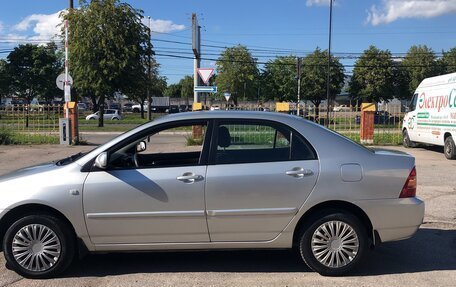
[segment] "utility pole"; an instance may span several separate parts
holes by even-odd
[[[74,7],[74,5],[73,0],[69,0],[69,9],[73,9]]]
[[[296,60],[297,70],[297,106],[297,115],[300,116],[300,94],[301,76],[301,58],[299,57],[298,56]]]
[[[151,103],[152,105],[151,98],[150,90],[151,78],[151,56],[152,52],[151,33],[151,18],[152,17],[148,16],[149,37],[148,50],[149,48],[148,55],[148,73],[147,82],[148,80],[147,87],[147,96],[148,106],[147,104],[148,120],[150,121],[152,120],[151,109]]]
[[[192,13],[192,48],[194,55],[194,88],[198,86],[199,86],[199,81],[198,70],[200,67],[201,50],[200,28],[198,24],[196,13]],[[199,101],[199,97],[198,92],[194,91],[194,103],[198,103]]]
[[[329,125],[329,118],[330,98],[330,73],[331,53],[331,43],[332,23],[332,8],[333,0],[330,0],[330,8],[329,27],[329,36],[328,55],[328,61],[327,80],[327,107],[326,124],[327,128]]]

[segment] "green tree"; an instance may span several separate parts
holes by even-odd
[[[74,81],[74,86],[77,90],[86,93],[91,91],[93,99],[97,99],[100,106],[100,115],[99,126],[103,127],[103,106],[106,98],[113,96],[115,92],[126,93],[133,90],[144,73],[144,60],[151,52],[151,47],[149,39],[149,29],[142,23],[143,11],[135,9],[130,5],[116,0],[93,0],[89,2],[81,1],[79,9],[72,9],[69,13],[64,15],[64,19],[69,20],[70,31],[69,38],[70,44],[69,49],[71,64],[71,71]]]
[[[353,97],[363,101],[371,102],[373,101],[378,102],[382,100],[387,100],[393,98],[395,90],[394,87],[394,77],[397,72],[397,76],[401,75],[399,70],[395,71],[393,67],[393,61],[391,53],[389,50],[381,50],[371,45],[361,56],[356,62],[353,70],[353,74],[350,85],[350,92]]]
[[[297,100],[296,60],[296,57],[292,56],[285,56],[283,57],[278,57],[269,61],[265,64],[262,76],[262,83],[264,83],[264,95],[266,99],[285,101],[284,100],[288,101]]]
[[[256,94],[257,86],[255,82],[258,80],[259,73],[256,60],[245,46],[238,45],[230,48],[226,48],[216,62],[217,70],[217,74],[216,83],[218,87],[218,91],[220,95],[226,92],[230,92],[236,105],[237,104],[237,100],[245,95],[246,99],[256,99]]]
[[[181,86],[181,96],[182,98],[186,98],[187,106],[189,103],[189,98],[193,98],[194,92],[194,80],[193,76],[188,75],[179,81],[179,85]]]
[[[39,98],[49,99],[59,93],[55,86],[55,80],[61,69],[61,63],[56,53],[56,48],[55,44],[43,46],[27,44],[25,45],[20,45],[13,50],[7,57],[7,70],[9,74],[10,82],[10,91],[19,96],[26,99],[27,103],[31,102],[33,98]]]
[[[443,53],[442,61],[444,66],[444,73],[452,73],[456,72],[456,46],[448,51]]]
[[[408,51],[404,59],[401,64],[401,67],[404,69],[407,82],[409,83],[408,88],[408,94],[412,95],[414,91],[423,79],[430,77],[435,76],[439,74],[439,67],[437,63],[435,54],[431,48],[429,48],[425,45],[421,46],[422,45],[415,46],[414,44]]]
[[[7,62],[6,60],[0,59],[0,102],[3,97],[7,97],[10,93],[10,73],[9,75],[7,68],[8,70]]]
[[[166,89],[164,92],[164,95],[170,97],[181,97],[181,92],[182,86],[178,83],[176,84],[170,84]]]
[[[166,80],[158,75],[158,71],[159,65],[154,58],[151,57],[150,70],[150,76],[149,74],[149,70],[147,65],[148,57],[143,59],[143,65],[141,69],[135,75],[137,76],[133,79],[131,79],[131,85],[127,86],[124,90],[126,95],[132,100],[136,101],[140,103],[141,111],[141,118],[145,118],[144,113],[145,113],[144,106],[145,102],[147,99],[147,90],[149,87],[149,92],[151,96],[158,96],[162,95],[166,87]]]
[[[305,57],[302,62],[301,93],[304,100],[310,100],[316,107],[316,117],[319,118],[318,108],[322,101],[327,99],[327,88],[328,56],[327,50],[320,50],[318,47],[314,52]],[[333,100],[337,94],[341,91],[345,79],[344,68],[337,58],[331,56],[330,61],[330,100]]]

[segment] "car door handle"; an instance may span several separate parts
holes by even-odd
[[[181,176],[176,177],[176,179],[185,183],[192,183],[196,181],[199,181],[203,179],[203,176],[199,175],[196,175],[192,173],[185,173]]]
[[[293,170],[286,171],[286,175],[298,178],[300,178],[313,175],[313,171],[309,169],[306,169],[297,167],[295,168],[291,169]]]

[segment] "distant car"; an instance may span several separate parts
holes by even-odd
[[[185,112],[189,111],[189,106],[185,105],[179,105],[179,111],[181,112]]]
[[[360,266],[371,248],[381,243],[409,238],[419,229],[424,215],[424,202],[416,197],[417,177],[414,157],[402,152],[366,148],[326,128],[298,117],[276,113],[228,111],[169,114],[123,134],[86,154],[79,154],[55,162],[27,168],[0,177],[0,237],[7,266],[25,277],[42,278],[55,276],[67,269],[80,250],[95,252],[238,249],[295,249],[309,267],[323,275],[343,275]],[[388,257],[386,264],[395,260],[397,255]],[[404,253],[413,253],[414,249],[403,249]]]
[[[120,104],[118,103],[111,103],[109,106],[110,110],[111,109],[119,110],[120,112]]]
[[[121,120],[122,118],[121,113],[120,115],[119,110],[111,109],[106,109],[104,112],[103,118],[106,120]],[[98,120],[99,118],[99,110],[97,113],[91,114],[86,117],[86,120]]]
[[[83,112],[87,110],[87,105],[84,103],[78,103],[77,106],[78,106],[78,110],[79,112]]]
[[[394,124],[398,124],[401,122],[401,118],[397,116],[392,116],[389,112],[385,111],[376,111],[374,115],[374,124],[388,124],[392,125]],[[360,124],[361,120],[361,116],[360,115],[356,115],[355,118],[355,122],[356,124]]]
[[[345,105],[339,105],[341,106],[337,106],[333,108],[333,111],[336,112],[346,112],[351,111],[351,108]]]
[[[220,106],[218,105],[212,105],[210,108],[211,111],[218,110],[220,110]]]
[[[132,112],[132,109],[133,103],[125,103],[122,108],[124,112]]]
[[[168,112],[169,114],[178,113],[180,112],[179,107],[176,105],[171,105],[168,110]]]

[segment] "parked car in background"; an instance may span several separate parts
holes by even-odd
[[[104,112],[103,118],[106,120],[120,120],[122,119],[122,115],[120,114],[119,110],[111,109],[105,109]],[[86,118],[86,120],[98,120],[99,118],[99,111],[96,112],[96,113],[88,115]]]
[[[340,135],[321,126],[298,117],[276,113],[231,111],[170,114],[142,125],[85,154],[78,154],[56,162],[28,168],[0,177],[0,236],[7,265],[21,275],[34,278],[54,277],[69,267],[78,250],[93,252],[238,249],[295,249],[309,267],[323,275],[343,275],[360,266],[371,248],[381,243],[409,238],[416,232],[423,220],[424,204],[416,195],[417,177],[414,157],[401,152],[365,148]]]
[[[125,103],[124,105],[123,103],[122,110],[125,112],[130,112],[134,111],[132,109],[133,103]]]
[[[218,110],[220,110],[220,106],[218,105],[212,105],[210,108],[211,111]]]
[[[374,115],[374,124],[380,124],[397,125],[401,123],[401,119],[400,117],[391,115],[389,112],[385,111],[376,111]],[[355,122],[356,124],[360,124],[361,120],[361,116],[356,114],[355,118]]]
[[[120,112],[121,108],[121,107],[119,103],[112,103],[109,105],[109,109],[112,109],[119,110]]]
[[[185,112],[189,111],[189,106],[185,105],[179,105],[179,111],[181,112]]]
[[[168,110],[169,115],[170,114],[177,113],[181,112],[179,110],[179,106],[175,105],[171,105]]]
[[[87,105],[84,103],[79,103],[77,104],[78,108],[78,111],[81,112],[85,112],[87,109]]]
[[[347,112],[351,111],[351,108],[345,105],[340,105],[333,108],[334,113],[335,112]]]

